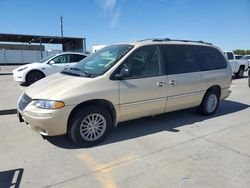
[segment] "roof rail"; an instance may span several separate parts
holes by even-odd
[[[136,42],[150,41],[157,42],[170,41],[189,42],[204,43],[202,44],[214,45],[211,43],[206,42],[199,40],[200,41],[190,40],[175,39],[163,38],[150,38],[152,39],[147,39],[139,40]]]
[[[171,39],[167,38],[148,38],[150,39],[145,39],[139,40],[136,42],[150,41],[158,41],[159,42],[164,41],[168,41]]]
[[[199,41],[191,40],[182,40],[176,39],[172,39],[169,41],[174,41],[187,42],[191,42],[202,43],[210,45],[212,45],[212,43],[205,42],[200,40]]]
[[[157,39],[158,38],[154,39],[151,41],[159,42],[166,41],[170,41],[172,39],[166,38],[161,38]]]

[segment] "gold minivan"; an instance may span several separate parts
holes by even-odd
[[[229,96],[232,73],[231,69],[221,50],[210,43],[206,43],[201,41],[196,41],[161,39],[151,39],[132,43],[111,45],[103,48],[84,59],[77,64],[61,72],[43,79],[30,86],[20,98],[18,104],[18,112],[20,121],[24,121],[35,131],[44,136],[50,136],[68,134],[75,143],[81,146],[90,146],[101,142],[118,123],[147,116],[151,116],[159,114],[197,106],[200,113],[204,115],[210,115],[216,112],[220,101]]]

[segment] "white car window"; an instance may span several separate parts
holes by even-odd
[[[61,55],[56,57],[52,60],[56,63],[54,64],[60,64],[69,63],[70,61],[70,55]]]

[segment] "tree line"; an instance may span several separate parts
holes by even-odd
[[[233,54],[246,55],[250,55],[250,50],[246,50],[239,49],[232,51],[235,53]]]

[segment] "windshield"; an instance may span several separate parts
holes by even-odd
[[[84,73],[84,74],[89,76],[94,75],[102,75],[121,59],[121,58],[129,52],[133,47],[132,45],[112,45],[105,47],[90,55],[75,65],[70,68],[70,70],[65,70],[63,71],[65,72],[70,71],[74,71],[78,73]]]
[[[54,54],[55,55],[51,55],[44,58],[38,61],[38,63],[43,63],[47,61],[56,55]]]
[[[242,57],[242,55],[235,55],[235,59],[241,59]]]

